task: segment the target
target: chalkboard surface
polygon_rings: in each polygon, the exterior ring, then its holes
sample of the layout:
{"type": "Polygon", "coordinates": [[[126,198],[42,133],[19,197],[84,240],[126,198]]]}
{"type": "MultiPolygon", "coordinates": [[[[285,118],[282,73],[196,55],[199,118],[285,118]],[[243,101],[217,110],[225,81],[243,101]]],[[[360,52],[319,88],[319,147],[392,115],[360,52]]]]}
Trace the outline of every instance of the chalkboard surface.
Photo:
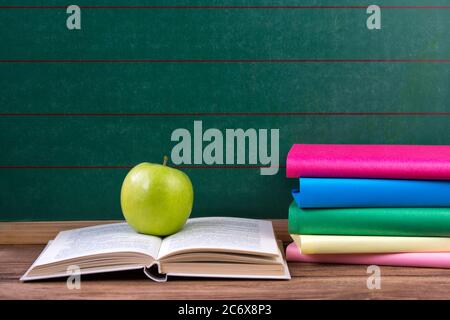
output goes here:
{"type": "MultiPolygon", "coordinates": [[[[280,165],[284,165],[287,152],[293,143],[450,144],[450,8],[448,1],[388,0],[376,2],[381,8],[381,30],[368,30],[366,8],[373,2],[348,0],[216,1],[118,1],[112,0],[76,1],[81,10],[81,30],[67,30],[66,3],[60,1],[10,1],[5,5],[0,4],[0,221],[117,219],[121,217],[119,198],[121,183],[129,168],[140,162],[161,162],[164,155],[169,154],[176,143],[171,140],[171,133],[179,127],[193,131],[194,121],[202,121],[203,129],[279,129],[280,165]]],[[[218,215],[269,218],[286,218],[291,197],[290,190],[297,182],[286,179],[284,167],[275,175],[261,175],[258,165],[245,164],[179,165],[191,178],[195,189],[194,216],[218,215]]]]}

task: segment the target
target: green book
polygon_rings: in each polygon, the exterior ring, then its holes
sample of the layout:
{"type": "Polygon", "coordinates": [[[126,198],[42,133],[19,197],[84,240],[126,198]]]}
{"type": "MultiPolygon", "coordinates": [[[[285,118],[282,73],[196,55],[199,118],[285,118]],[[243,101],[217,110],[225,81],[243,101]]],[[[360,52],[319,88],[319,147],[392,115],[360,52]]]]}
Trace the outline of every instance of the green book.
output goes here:
{"type": "Polygon", "coordinates": [[[356,235],[379,236],[429,236],[450,237],[450,208],[370,208],[302,209],[297,206],[295,202],[292,202],[289,209],[289,231],[291,234],[318,235],[356,235]]]}

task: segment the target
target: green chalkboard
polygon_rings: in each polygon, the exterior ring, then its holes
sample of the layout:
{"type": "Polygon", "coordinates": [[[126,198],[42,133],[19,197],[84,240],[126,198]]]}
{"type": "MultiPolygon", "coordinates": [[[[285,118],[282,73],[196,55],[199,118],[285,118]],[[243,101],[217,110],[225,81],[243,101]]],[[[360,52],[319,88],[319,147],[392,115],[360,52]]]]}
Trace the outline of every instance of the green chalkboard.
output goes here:
{"type": "MultiPolygon", "coordinates": [[[[292,143],[450,144],[450,6],[446,0],[380,0],[375,3],[381,7],[381,30],[368,30],[366,9],[373,1],[343,0],[323,1],[305,0],[240,0],[200,1],[196,0],[120,1],[114,0],[76,1],[81,10],[81,30],[67,30],[66,3],[60,1],[11,0],[0,6],[0,217],[2,221],[115,219],[121,217],[119,195],[121,183],[130,167],[144,161],[161,163],[163,155],[169,154],[176,143],[170,140],[172,132],[181,127],[193,132],[194,121],[202,121],[203,129],[279,129],[279,158],[281,166],[292,143]]],[[[285,178],[284,167],[275,175],[260,175],[259,164],[199,164],[179,165],[191,177],[195,190],[194,216],[226,215],[247,217],[286,218],[291,197],[290,190],[296,183],[285,178]]]]}

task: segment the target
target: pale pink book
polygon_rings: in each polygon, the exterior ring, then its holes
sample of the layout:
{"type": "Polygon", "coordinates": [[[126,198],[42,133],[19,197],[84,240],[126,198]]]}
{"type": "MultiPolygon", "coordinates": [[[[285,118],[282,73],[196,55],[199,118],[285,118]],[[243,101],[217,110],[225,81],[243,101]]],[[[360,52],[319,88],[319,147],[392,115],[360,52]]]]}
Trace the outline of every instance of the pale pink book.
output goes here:
{"type": "Polygon", "coordinates": [[[351,264],[374,265],[401,266],[439,268],[450,268],[450,252],[434,253],[402,253],[380,254],[308,254],[302,254],[294,242],[288,245],[286,252],[286,257],[287,261],[296,262],[324,263],[335,264],[351,264]]]}
{"type": "Polygon", "coordinates": [[[369,145],[323,144],[294,144],[288,153],[286,167],[286,175],[290,178],[309,177],[366,178],[411,179],[450,180],[450,146],[414,145],[369,145]]]}

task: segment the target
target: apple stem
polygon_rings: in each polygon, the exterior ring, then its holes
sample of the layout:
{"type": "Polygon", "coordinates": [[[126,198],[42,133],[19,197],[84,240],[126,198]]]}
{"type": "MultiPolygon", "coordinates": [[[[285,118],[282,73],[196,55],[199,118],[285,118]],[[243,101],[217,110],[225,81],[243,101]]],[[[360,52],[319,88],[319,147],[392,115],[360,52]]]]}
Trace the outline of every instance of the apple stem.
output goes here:
{"type": "Polygon", "coordinates": [[[169,157],[165,155],[163,159],[163,165],[166,166],[169,158],[167,158],[169,157]]]}

